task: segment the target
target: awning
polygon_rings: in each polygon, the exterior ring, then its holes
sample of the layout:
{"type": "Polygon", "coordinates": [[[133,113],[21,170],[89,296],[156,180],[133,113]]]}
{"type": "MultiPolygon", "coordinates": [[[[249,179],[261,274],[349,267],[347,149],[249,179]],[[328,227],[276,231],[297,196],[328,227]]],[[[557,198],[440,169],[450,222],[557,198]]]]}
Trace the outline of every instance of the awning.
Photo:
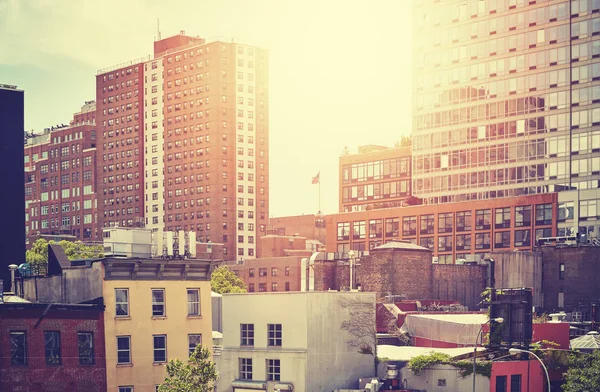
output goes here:
{"type": "Polygon", "coordinates": [[[258,381],[257,381],[235,380],[237,381],[233,381],[232,386],[235,390],[237,392],[242,392],[245,390],[266,390],[267,386],[266,382],[258,381]]]}

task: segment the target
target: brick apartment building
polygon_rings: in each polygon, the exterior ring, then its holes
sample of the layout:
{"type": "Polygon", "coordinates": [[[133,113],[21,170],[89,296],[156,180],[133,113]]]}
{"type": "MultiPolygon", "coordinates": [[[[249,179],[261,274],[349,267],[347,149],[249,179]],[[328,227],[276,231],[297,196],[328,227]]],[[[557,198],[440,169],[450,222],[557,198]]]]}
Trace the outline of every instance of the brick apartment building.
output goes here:
{"type": "Polygon", "coordinates": [[[36,238],[42,235],[71,235],[82,241],[99,240],[96,189],[96,125],[95,121],[96,109],[94,100],[85,103],[80,112],[74,114],[73,120],[69,124],[46,128],[43,133],[28,139],[24,149],[25,175],[25,194],[26,212],[25,216],[27,239],[36,238]]]}
{"type": "Polygon", "coordinates": [[[297,236],[304,237],[309,240],[316,240],[322,244],[326,244],[326,230],[327,230],[325,218],[322,214],[306,214],[305,215],[274,217],[269,218],[269,223],[267,229],[267,234],[279,236],[297,236]]]}
{"type": "Polygon", "coordinates": [[[360,251],[370,250],[389,241],[403,239],[432,250],[435,260],[443,264],[451,264],[459,260],[479,260],[485,258],[491,251],[509,249],[532,250],[536,238],[555,236],[558,216],[557,193],[546,194],[466,202],[378,209],[364,211],[334,214],[326,216],[327,226],[332,229],[327,231],[327,251],[346,253],[351,250],[360,251]]]}
{"type": "Polygon", "coordinates": [[[372,145],[358,147],[358,153],[342,156],[339,160],[339,212],[346,212],[359,211],[377,208],[386,208],[404,205],[407,198],[412,195],[411,186],[411,146],[394,148],[372,145]]]}
{"type": "Polygon", "coordinates": [[[0,390],[8,392],[61,391],[106,391],[106,363],[104,333],[104,304],[55,304],[17,302],[0,304],[0,332],[1,336],[0,375],[0,390]]]}
{"type": "Polygon", "coordinates": [[[230,259],[256,257],[257,238],[266,232],[269,205],[268,136],[268,55],[266,50],[230,41],[211,41],[182,34],[154,42],[154,56],[99,71],[97,77],[98,126],[101,140],[98,144],[98,186],[104,189],[98,196],[102,211],[99,225],[144,226],[158,231],[167,230],[196,231],[198,242],[222,243],[224,257],[230,259]]]}

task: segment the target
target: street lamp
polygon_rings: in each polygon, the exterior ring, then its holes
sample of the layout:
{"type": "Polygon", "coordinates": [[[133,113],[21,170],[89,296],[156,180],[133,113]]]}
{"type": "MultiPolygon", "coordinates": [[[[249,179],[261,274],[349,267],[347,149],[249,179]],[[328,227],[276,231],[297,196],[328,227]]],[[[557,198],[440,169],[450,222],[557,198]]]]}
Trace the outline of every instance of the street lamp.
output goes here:
{"type": "Polygon", "coordinates": [[[548,392],[551,392],[551,388],[549,376],[548,371],[542,360],[535,354],[533,352],[526,350],[514,348],[510,348],[509,351],[510,355],[514,355],[518,353],[527,353],[534,356],[540,363],[542,366],[545,372],[546,377],[548,386],[548,392]]]}
{"type": "MultiPolygon", "coordinates": [[[[473,378],[472,391],[475,392],[476,384],[476,359],[477,345],[477,341],[478,341],[482,331],[485,324],[482,324],[477,335],[474,347],[473,362],[473,378]]],[[[495,322],[499,324],[504,322],[504,320],[501,316],[497,318],[491,319],[488,321],[493,322],[491,321],[495,322]]]]}

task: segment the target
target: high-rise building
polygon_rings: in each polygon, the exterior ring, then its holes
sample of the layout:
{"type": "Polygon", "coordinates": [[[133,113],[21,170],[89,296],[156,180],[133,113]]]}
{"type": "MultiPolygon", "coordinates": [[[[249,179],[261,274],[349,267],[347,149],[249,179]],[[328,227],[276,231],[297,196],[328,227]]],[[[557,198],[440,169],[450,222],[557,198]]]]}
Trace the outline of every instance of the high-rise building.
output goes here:
{"type": "Polygon", "coordinates": [[[4,289],[10,290],[10,276],[8,265],[24,263],[25,249],[25,223],[23,219],[23,212],[25,208],[24,181],[24,156],[22,147],[24,127],[24,92],[13,86],[0,84],[0,168],[2,168],[3,189],[0,193],[0,204],[3,208],[2,218],[3,226],[3,238],[6,244],[0,265],[0,279],[4,279],[4,289]]]}
{"type": "MultiPolygon", "coordinates": [[[[453,202],[525,195],[568,190],[585,191],[600,187],[600,33],[600,0],[540,0],[534,1],[512,0],[420,0],[414,2],[413,169],[413,193],[428,203],[453,202]]],[[[594,200],[594,219],[597,214],[594,200]]]]}
{"type": "Polygon", "coordinates": [[[182,34],[154,42],[154,57],[98,71],[97,79],[98,124],[101,130],[101,139],[99,143],[98,176],[99,202],[103,213],[100,219],[101,226],[145,226],[159,233],[163,231],[195,231],[199,243],[222,244],[225,259],[256,257],[257,238],[265,232],[268,216],[269,173],[268,166],[268,55],[266,50],[236,42],[219,40],[211,41],[182,34]]]}
{"type": "Polygon", "coordinates": [[[71,236],[82,241],[95,241],[99,240],[96,188],[95,180],[96,176],[96,106],[94,101],[87,101],[80,112],[74,114],[73,120],[67,125],[62,124],[44,129],[43,133],[28,138],[24,150],[25,174],[25,216],[27,241],[30,245],[38,236],[71,236]]]}

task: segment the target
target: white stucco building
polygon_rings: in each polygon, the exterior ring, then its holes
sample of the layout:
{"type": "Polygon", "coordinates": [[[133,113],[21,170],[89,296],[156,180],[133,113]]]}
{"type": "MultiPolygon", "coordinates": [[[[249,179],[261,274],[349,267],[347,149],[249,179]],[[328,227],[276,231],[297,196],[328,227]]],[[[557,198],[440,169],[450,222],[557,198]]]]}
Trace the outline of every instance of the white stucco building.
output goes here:
{"type": "Polygon", "coordinates": [[[223,349],[218,361],[219,378],[218,392],[279,391],[289,390],[300,391],[331,391],[337,388],[357,388],[359,377],[370,377],[375,374],[374,359],[373,355],[360,353],[357,344],[369,348],[375,343],[375,293],[353,292],[284,292],[278,293],[226,294],[222,297],[223,312],[223,349]],[[347,323],[363,331],[373,331],[362,336],[352,334],[342,326],[347,323]]]}

